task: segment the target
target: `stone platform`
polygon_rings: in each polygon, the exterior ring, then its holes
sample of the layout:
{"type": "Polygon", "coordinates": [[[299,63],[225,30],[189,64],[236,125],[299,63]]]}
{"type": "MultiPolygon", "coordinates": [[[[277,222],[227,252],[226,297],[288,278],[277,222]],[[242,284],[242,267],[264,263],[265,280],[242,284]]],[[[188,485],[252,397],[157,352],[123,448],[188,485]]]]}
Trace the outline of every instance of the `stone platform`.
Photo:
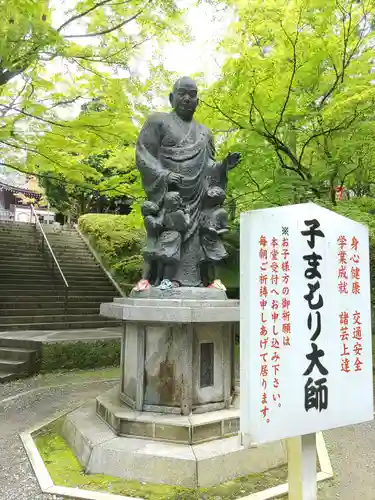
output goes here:
{"type": "Polygon", "coordinates": [[[261,472],[286,462],[286,455],[282,442],[248,448],[241,445],[239,430],[239,366],[237,337],[239,322],[239,301],[227,299],[225,291],[205,288],[179,288],[163,291],[152,288],[144,292],[133,292],[131,297],[115,299],[113,303],[101,305],[101,315],[124,321],[124,328],[121,344],[121,374],[119,387],[97,397],[95,404],[78,409],[67,416],[63,425],[63,434],[87,472],[106,474],[132,480],[195,487],[209,486],[252,473],[261,472]]]}
{"type": "Polygon", "coordinates": [[[163,290],[156,287],[150,287],[149,289],[140,292],[132,290],[129,296],[132,298],[176,299],[187,299],[200,301],[203,300],[227,300],[226,292],[223,290],[215,288],[195,287],[179,287],[163,290]]]}
{"type": "MultiPolygon", "coordinates": [[[[135,433],[130,437],[118,436],[107,424],[97,417],[95,404],[93,403],[75,410],[67,416],[63,424],[62,433],[87,473],[99,473],[129,480],[159,484],[168,484],[189,487],[206,487],[221,483],[234,478],[261,472],[286,463],[286,453],[281,441],[247,449],[241,445],[239,435],[217,439],[219,427],[227,429],[235,414],[235,410],[223,410],[223,414],[219,421],[216,412],[210,413],[209,423],[206,415],[197,415],[183,425],[182,434],[186,436],[187,431],[194,435],[194,428],[198,431],[196,444],[182,444],[177,433],[177,421],[173,423],[175,437],[171,435],[170,425],[172,416],[148,414],[148,425],[141,419],[134,422],[129,421],[127,431],[135,433]],[[201,429],[205,427],[205,433],[212,433],[209,441],[199,442],[201,429]],[[169,436],[166,441],[145,436],[154,432],[156,437],[169,436]],[[147,435],[135,437],[142,432],[147,435]]],[[[109,397],[107,392],[103,397],[109,397]]]]}
{"type": "Polygon", "coordinates": [[[183,444],[197,444],[216,439],[238,435],[239,429],[239,410],[234,408],[209,412],[202,414],[193,414],[189,416],[135,411],[121,404],[119,398],[119,388],[115,388],[96,398],[96,414],[119,436],[142,438],[148,438],[156,441],[171,442],[183,444]]]}

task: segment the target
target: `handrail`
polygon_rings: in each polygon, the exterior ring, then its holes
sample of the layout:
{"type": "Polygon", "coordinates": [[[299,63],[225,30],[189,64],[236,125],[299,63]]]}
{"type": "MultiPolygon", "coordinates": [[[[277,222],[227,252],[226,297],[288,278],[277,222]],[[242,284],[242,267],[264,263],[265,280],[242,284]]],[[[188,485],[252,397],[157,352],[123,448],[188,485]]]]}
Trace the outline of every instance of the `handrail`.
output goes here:
{"type": "Polygon", "coordinates": [[[40,222],[33,205],[30,205],[31,207],[32,216],[35,218],[35,227],[38,227],[41,232],[43,237],[42,242],[42,250],[44,250],[44,243],[46,244],[49,251],[53,259],[52,264],[52,273],[54,264],[55,264],[57,268],[64,283],[65,289],[65,307],[67,307],[69,285],[65,277],[56,257],[54,253],[46,235],[40,222]]]}

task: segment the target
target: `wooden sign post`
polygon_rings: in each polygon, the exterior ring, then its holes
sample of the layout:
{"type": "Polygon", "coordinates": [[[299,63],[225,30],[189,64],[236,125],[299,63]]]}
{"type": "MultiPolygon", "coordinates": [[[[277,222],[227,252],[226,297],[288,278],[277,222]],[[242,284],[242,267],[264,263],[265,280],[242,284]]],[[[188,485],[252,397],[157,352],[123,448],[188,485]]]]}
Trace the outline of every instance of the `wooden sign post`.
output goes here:
{"type": "Polygon", "coordinates": [[[316,466],[317,455],[316,450],[316,433],[306,435],[287,439],[288,471],[289,495],[289,500],[317,500],[316,466]]]}
{"type": "Polygon", "coordinates": [[[294,500],[316,500],[316,432],[366,421],[373,420],[373,397],[369,253],[368,231],[366,227],[312,203],[247,212],[241,215],[241,321],[240,344],[241,368],[241,431],[246,441],[260,444],[287,438],[289,474],[289,499],[294,500]]]}

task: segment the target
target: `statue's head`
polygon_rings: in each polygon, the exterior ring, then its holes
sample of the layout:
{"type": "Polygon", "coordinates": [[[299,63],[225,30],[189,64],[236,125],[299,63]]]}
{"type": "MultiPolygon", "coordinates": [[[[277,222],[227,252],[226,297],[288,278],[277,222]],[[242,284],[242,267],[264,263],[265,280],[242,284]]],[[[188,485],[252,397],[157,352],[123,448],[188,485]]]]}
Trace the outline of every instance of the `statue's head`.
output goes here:
{"type": "Polygon", "coordinates": [[[179,193],[175,191],[171,191],[173,192],[168,192],[165,194],[164,201],[164,206],[167,210],[168,211],[174,211],[180,209],[182,205],[182,201],[181,197],[179,193]]]}
{"type": "Polygon", "coordinates": [[[206,206],[211,207],[221,205],[224,201],[226,196],[225,192],[221,187],[217,186],[213,186],[213,187],[208,188],[206,192],[205,203],[206,206]]]}
{"type": "Polygon", "coordinates": [[[182,77],[174,84],[173,91],[170,95],[170,102],[177,115],[182,119],[186,121],[191,121],[198,104],[198,92],[197,85],[195,81],[188,77],[182,77]]]}
{"type": "Polygon", "coordinates": [[[158,214],[159,210],[159,206],[158,204],[151,201],[146,200],[142,205],[141,210],[141,212],[144,218],[145,217],[151,215],[155,216],[156,215],[158,214]]]}

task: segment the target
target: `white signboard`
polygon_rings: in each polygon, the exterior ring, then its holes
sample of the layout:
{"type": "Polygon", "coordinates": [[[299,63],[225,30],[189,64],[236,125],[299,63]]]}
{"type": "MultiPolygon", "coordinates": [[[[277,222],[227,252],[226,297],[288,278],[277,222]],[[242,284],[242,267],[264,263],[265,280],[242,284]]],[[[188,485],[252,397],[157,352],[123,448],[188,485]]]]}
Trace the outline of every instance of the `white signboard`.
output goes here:
{"type": "Polygon", "coordinates": [[[249,436],[254,443],[262,443],[370,420],[373,418],[373,395],[369,256],[368,230],[365,226],[316,205],[309,203],[250,212],[241,215],[241,432],[249,436]]]}

